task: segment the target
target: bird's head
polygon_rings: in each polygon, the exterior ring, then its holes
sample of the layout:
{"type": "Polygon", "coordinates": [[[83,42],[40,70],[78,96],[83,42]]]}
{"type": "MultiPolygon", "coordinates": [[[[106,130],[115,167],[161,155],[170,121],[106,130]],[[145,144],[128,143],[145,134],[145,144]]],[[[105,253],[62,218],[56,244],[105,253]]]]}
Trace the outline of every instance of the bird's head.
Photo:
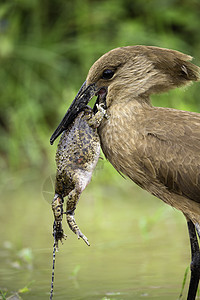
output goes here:
{"type": "Polygon", "coordinates": [[[89,70],[86,80],[79,91],[60,124],[53,134],[50,141],[52,145],[54,140],[70,125],[77,115],[88,103],[97,94],[99,102],[104,102],[107,108],[115,103],[129,101],[132,99],[137,99],[141,101],[149,102],[149,96],[154,93],[158,93],[164,91],[196,81],[200,79],[200,69],[189,61],[193,58],[177,51],[155,47],[145,46],[128,46],[114,49],[105,54],[96,61],[89,70]]]}

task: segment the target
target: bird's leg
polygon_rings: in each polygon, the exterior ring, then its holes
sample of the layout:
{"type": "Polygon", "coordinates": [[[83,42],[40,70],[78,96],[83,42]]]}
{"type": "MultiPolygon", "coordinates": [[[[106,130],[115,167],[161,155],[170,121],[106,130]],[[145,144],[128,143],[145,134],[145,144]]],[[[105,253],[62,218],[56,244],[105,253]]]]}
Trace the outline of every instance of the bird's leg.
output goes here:
{"type": "Polygon", "coordinates": [[[58,249],[58,244],[59,240],[60,240],[62,244],[62,239],[65,239],[66,236],[63,231],[62,227],[63,209],[63,198],[57,194],[56,193],[52,202],[52,208],[54,215],[53,233],[55,245],[56,249],[58,249]]]}
{"type": "Polygon", "coordinates": [[[103,108],[104,104],[105,103],[100,103],[102,104],[96,104],[98,110],[96,114],[90,119],[87,121],[89,126],[96,128],[98,128],[103,118],[106,117],[106,118],[108,117],[106,113],[106,110],[103,108]]]}
{"type": "Polygon", "coordinates": [[[76,208],[76,203],[77,205],[80,195],[80,193],[76,188],[70,192],[68,196],[67,204],[66,213],[67,222],[70,228],[78,237],[79,238],[77,239],[82,238],[88,246],[90,246],[89,242],[87,238],[80,230],[77,224],[76,223],[74,216],[74,212],[76,208]]]}
{"type": "Polygon", "coordinates": [[[191,259],[192,259],[190,267],[191,269],[191,275],[189,289],[188,293],[187,300],[195,300],[196,295],[200,277],[200,252],[197,237],[195,227],[191,220],[188,220],[187,222],[189,233],[191,248],[191,259]]]}

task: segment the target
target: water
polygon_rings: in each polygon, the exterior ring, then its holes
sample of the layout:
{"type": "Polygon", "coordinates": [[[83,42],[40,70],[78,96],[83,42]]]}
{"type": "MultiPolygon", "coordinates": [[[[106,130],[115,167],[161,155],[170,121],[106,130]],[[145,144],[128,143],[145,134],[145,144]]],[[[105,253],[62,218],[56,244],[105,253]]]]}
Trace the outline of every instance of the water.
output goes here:
{"type": "MultiPolygon", "coordinates": [[[[186,223],[181,214],[140,189],[130,182],[116,175],[112,182],[104,183],[100,177],[95,177],[82,196],[76,212],[76,220],[81,230],[87,237],[91,245],[89,248],[82,240],[77,240],[76,236],[69,230],[66,223],[64,223],[65,233],[69,236],[56,255],[56,264],[54,288],[54,299],[78,299],[118,300],[133,299],[178,299],[180,292],[185,270],[190,261],[190,251],[186,223]]],[[[28,285],[28,292],[20,294],[23,299],[49,299],[51,276],[53,239],[51,234],[53,218],[50,203],[51,195],[43,197],[42,176],[32,184],[21,181],[18,185],[7,185],[3,192],[0,207],[0,217],[1,221],[0,234],[1,238],[0,247],[0,288],[7,291],[7,297],[28,285]]],[[[183,295],[186,297],[186,287],[183,295]]]]}

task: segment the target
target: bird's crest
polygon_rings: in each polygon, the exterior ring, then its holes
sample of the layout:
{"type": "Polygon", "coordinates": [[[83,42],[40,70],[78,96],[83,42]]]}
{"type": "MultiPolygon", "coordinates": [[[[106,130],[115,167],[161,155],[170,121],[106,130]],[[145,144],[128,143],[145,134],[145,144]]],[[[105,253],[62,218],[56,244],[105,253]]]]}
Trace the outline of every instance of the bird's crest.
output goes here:
{"type": "Polygon", "coordinates": [[[91,68],[88,74],[87,81],[89,83],[96,83],[100,86],[110,86],[115,83],[115,87],[123,85],[130,89],[128,90],[135,95],[144,95],[148,97],[150,94],[163,92],[173,88],[185,85],[191,83],[191,82],[200,80],[200,68],[197,66],[191,63],[192,57],[177,51],[168,49],[149,46],[130,46],[126,47],[122,47],[114,49],[105,54],[96,61],[91,68]],[[102,73],[108,69],[114,70],[115,73],[112,79],[107,81],[102,79],[102,73]]]}

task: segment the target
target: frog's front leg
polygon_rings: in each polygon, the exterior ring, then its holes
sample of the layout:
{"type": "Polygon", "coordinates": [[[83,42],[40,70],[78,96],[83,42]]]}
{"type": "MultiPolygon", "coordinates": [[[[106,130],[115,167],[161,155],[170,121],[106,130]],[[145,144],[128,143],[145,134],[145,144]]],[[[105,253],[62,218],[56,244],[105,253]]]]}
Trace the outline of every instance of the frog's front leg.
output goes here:
{"type": "Polygon", "coordinates": [[[79,238],[77,239],[82,238],[87,245],[90,246],[89,242],[87,238],[80,230],[77,224],[76,223],[74,216],[74,212],[76,208],[76,205],[78,201],[80,196],[80,193],[76,188],[70,192],[68,196],[66,214],[67,222],[70,228],[78,237],[79,238]]]}
{"type": "Polygon", "coordinates": [[[56,249],[58,249],[58,243],[60,240],[62,244],[62,239],[65,239],[66,235],[65,235],[62,227],[63,209],[63,198],[57,194],[55,194],[52,204],[52,208],[54,215],[53,233],[53,237],[54,235],[56,249]]]}
{"type": "Polygon", "coordinates": [[[100,104],[96,104],[98,110],[96,114],[89,120],[88,121],[88,125],[92,127],[97,128],[99,127],[101,122],[104,117],[107,118],[108,118],[108,114],[107,116],[106,111],[103,107],[105,105],[102,103],[100,104]]]}

